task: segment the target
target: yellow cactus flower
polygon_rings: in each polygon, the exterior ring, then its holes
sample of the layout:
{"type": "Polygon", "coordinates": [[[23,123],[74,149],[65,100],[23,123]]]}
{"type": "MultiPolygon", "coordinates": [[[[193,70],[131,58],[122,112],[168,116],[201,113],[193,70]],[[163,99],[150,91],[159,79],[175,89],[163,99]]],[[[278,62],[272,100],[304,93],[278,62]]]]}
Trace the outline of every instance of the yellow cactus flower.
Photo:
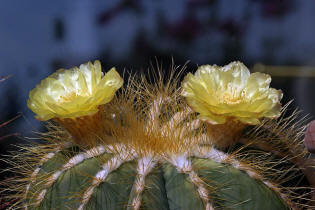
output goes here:
{"type": "Polygon", "coordinates": [[[189,73],[185,78],[182,84],[182,95],[186,98],[188,105],[192,107],[199,115],[199,119],[206,121],[212,124],[224,124],[228,120],[239,121],[245,124],[258,124],[261,117],[274,118],[279,116],[281,106],[280,101],[282,97],[282,92],[278,90],[269,87],[272,78],[269,75],[261,73],[250,73],[246,66],[240,62],[234,62],[222,67],[214,65],[213,66],[209,65],[200,66],[194,75],[189,73]]]}
{"type": "Polygon", "coordinates": [[[80,65],[80,67],[75,67],[68,70],[64,69],[59,70],[45,79],[41,81],[40,85],[39,85],[30,92],[27,104],[30,109],[36,114],[36,118],[43,121],[53,118],[61,119],[66,118],[73,118],[95,114],[98,110],[99,105],[105,104],[112,100],[115,93],[123,84],[123,80],[113,67],[112,69],[104,75],[101,70],[101,63],[97,60],[93,64],[90,62],[80,65]]]}

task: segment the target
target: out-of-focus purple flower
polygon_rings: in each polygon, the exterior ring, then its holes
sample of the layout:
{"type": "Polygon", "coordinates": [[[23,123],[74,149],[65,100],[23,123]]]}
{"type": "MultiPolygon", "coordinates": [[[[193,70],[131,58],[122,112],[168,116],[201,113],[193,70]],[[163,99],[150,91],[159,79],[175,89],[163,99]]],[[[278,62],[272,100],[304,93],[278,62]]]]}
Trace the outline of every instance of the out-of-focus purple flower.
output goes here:
{"type": "Polygon", "coordinates": [[[178,40],[187,42],[191,41],[196,38],[196,36],[200,34],[201,30],[201,24],[199,21],[199,20],[192,16],[187,16],[185,17],[179,21],[168,25],[167,28],[168,33],[174,38],[178,40]]]}
{"type": "Polygon", "coordinates": [[[289,13],[292,7],[292,1],[290,0],[285,0],[287,1],[281,0],[264,0],[262,3],[262,15],[266,17],[280,17],[284,16],[289,13]]]}
{"type": "Polygon", "coordinates": [[[121,12],[126,9],[133,9],[136,11],[140,11],[140,7],[141,8],[138,1],[134,0],[124,0],[122,1],[114,7],[107,11],[100,14],[98,18],[98,23],[101,25],[108,23],[110,21],[115,17],[121,13],[119,12],[121,12]]]}
{"type": "Polygon", "coordinates": [[[223,21],[219,23],[218,22],[218,27],[222,32],[227,34],[228,36],[235,37],[239,37],[243,34],[245,29],[244,24],[239,23],[231,19],[226,19],[228,20],[223,21]]]}
{"type": "Polygon", "coordinates": [[[315,121],[312,121],[308,126],[307,130],[306,131],[305,136],[304,143],[309,152],[314,153],[315,155],[315,121]]]}

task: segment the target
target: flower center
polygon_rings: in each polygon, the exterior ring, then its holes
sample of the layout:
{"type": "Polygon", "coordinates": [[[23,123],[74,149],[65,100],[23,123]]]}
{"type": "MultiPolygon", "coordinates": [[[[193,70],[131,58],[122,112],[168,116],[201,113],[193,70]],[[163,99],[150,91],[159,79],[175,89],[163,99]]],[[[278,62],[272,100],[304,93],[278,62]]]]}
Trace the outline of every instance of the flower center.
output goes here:
{"type": "Polygon", "coordinates": [[[229,83],[226,89],[217,95],[219,95],[218,99],[219,98],[220,103],[229,104],[235,104],[240,103],[243,99],[244,101],[245,91],[246,90],[243,90],[238,87],[234,86],[230,83],[229,83]]]}
{"type": "Polygon", "coordinates": [[[220,103],[231,104],[236,104],[240,102],[241,101],[241,97],[240,96],[236,96],[232,94],[231,93],[226,91],[227,92],[224,92],[221,96],[219,100],[220,100],[220,103]]]}
{"type": "Polygon", "coordinates": [[[58,100],[58,103],[69,102],[73,100],[77,95],[77,93],[73,91],[74,92],[71,92],[66,95],[61,95],[58,100]]]}
{"type": "Polygon", "coordinates": [[[61,104],[64,103],[70,102],[74,100],[74,98],[78,97],[79,96],[88,97],[92,95],[87,91],[79,91],[81,92],[76,91],[72,91],[72,92],[67,93],[64,95],[60,95],[57,101],[57,103],[61,104]]]}

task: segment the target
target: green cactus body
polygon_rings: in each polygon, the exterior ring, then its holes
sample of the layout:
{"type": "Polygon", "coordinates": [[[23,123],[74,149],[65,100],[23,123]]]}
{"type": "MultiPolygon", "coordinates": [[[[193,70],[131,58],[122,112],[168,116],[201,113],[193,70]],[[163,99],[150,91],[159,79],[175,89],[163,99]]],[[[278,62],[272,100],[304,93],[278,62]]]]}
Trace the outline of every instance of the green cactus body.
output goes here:
{"type": "Polygon", "coordinates": [[[104,153],[90,158],[82,153],[65,153],[59,152],[42,166],[37,175],[38,179],[30,185],[29,194],[38,196],[28,196],[26,202],[30,204],[38,203],[32,209],[133,209],[216,209],[278,209],[288,209],[284,201],[280,198],[278,193],[267,187],[272,183],[264,183],[260,180],[255,180],[250,176],[256,176],[245,170],[239,170],[232,165],[224,162],[224,158],[219,153],[216,161],[206,157],[202,158],[193,156],[189,157],[174,157],[170,160],[147,157],[140,159],[125,154],[125,158],[116,153],[104,153]],[[46,180],[54,180],[49,185],[39,182],[44,176],[46,180]]]}

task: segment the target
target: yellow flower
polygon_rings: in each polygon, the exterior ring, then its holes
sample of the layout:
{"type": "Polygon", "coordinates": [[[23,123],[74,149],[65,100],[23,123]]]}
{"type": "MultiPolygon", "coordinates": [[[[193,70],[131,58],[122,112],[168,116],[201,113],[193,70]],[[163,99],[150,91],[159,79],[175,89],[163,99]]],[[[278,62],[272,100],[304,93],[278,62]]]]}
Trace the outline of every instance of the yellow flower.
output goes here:
{"type": "Polygon", "coordinates": [[[264,117],[271,118],[279,117],[281,105],[280,101],[282,97],[282,92],[278,90],[269,87],[272,78],[269,75],[261,73],[255,73],[251,74],[245,65],[240,62],[233,62],[223,67],[212,65],[214,66],[208,65],[200,66],[194,75],[189,73],[185,78],[182,84],[182,95],[186,97],[187,102],[194,110],[200,114],[198,117],[202,120],[208,121],[212,124],[222,124],[229,120],[237,120],[247,124],[259,124],[259,119],[264,117]]]}
{"type": "Polygon", "coordinates": [[[94,65],[90,62],[80,65],[80,67],[75,67],[68,70],[64,69],[59,70],[45,79],[30,92],[27,104],[30,109],[36,114],[36,118],[44,121],[53,118],[74,118],[87,115],[92,115],[98,111],[98,106],[107,103],[112,100],[115,93],[122,85],[123,81],[119,74],[116,71],[114,67],[104,75],[101,70],[101,63],[95,60],[94,65]]]}

